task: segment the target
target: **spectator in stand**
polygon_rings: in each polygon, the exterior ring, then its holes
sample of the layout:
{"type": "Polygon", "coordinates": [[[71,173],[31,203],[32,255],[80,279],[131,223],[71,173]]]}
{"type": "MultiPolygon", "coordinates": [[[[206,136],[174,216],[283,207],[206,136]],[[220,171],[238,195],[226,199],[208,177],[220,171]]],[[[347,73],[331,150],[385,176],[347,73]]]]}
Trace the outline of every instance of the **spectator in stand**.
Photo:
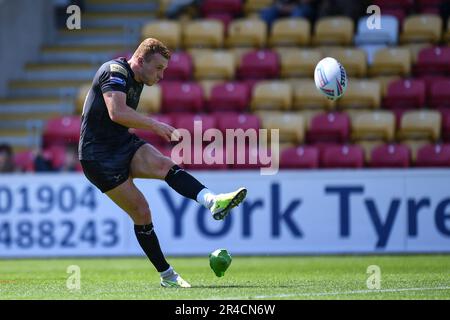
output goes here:
{"type": "Polygon", "coordinates": [[[77,168],[78,158],[77,146],[68,146],[66,149],[65,155],[65,159],[64,163],[60,169],[60,171],[67,172],[75,172],[77,168]]]}
{"type": "Polygon", "coordinates": [[[55,24],[57,28],[66,28],[66,24],[68,17],[69,19],[70,14],[67,13],[67,8],[72,5],[77,5],[80,9],[82,13],[84,9],[84,0],[53,0],[53,5],[55,24]]]}
{"type": "Polygon", "coordinates": [[[176,19],[178,18],[190,8],[192,8],[196,6],[199,6],[201,1],[199,0],[171,0],[167,8],[165,13],[168,18],[171,19],[176,19]]]}
{"type": "Polygon", "coordinates": [[[51,172],[56,170],[53,168],[51,160],[46,158],[43,154],[43,152],[39,149],[38,149],[34,151],[35,155],[34,160],[34,168],[35,172],[51,172]]]}
{"type": "Polygon", "coordinates": [[[328,16],[348,16],[356,22],[362,16],[366,15],[366,11],[368,6],[372,4],[372,0],[362,0],[358,1],[350,0],[322,0],[318,10],[318,18],[322,18],[328,16]]]}
{"type": "Polygon", "coordinates": [[[309,19],[310,21],[314,19],[315,9],[319,2],[318,0],[276,0],[274,4],[260,11],[260,15],[263,20],[265,20],[269,27],[270,27],[275,20],[281,17],[301,17],[309,19]]]}
{"type": "MultiPolygon", "coordinates": [[[[441,17],[444,23],[444,25],[447,21],[450,15],[450,2],[448,1],[442,1],[440,6],[439,8],[441,17]]],[[[448,26],[447,27],[448,29],[448,26]]]]}
{"type": "Polygon", "coordinates": [[[1,144],[0,147],[0,173],[10,173],[15,171],[15,167],[13,159],[13,151],[10,145],[5,144],[1,144]]]}

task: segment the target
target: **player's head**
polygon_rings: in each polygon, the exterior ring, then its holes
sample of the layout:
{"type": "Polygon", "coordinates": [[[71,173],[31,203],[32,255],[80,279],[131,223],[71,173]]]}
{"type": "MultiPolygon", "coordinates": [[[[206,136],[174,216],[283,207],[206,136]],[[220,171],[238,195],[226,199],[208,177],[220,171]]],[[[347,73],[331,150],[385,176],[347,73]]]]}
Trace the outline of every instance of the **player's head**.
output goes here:
{"type": "Polygon", "coordinates": [[[153,38],[147,38],[141,42],[141,43],[134,53],[132,59],[137,67],[133,69],[133,70],[137,76],[138,80],[149,86],[153,85],[163,78],[164,71],[167,67],[170,56],[170,52],[162,42],[153,38]]]}

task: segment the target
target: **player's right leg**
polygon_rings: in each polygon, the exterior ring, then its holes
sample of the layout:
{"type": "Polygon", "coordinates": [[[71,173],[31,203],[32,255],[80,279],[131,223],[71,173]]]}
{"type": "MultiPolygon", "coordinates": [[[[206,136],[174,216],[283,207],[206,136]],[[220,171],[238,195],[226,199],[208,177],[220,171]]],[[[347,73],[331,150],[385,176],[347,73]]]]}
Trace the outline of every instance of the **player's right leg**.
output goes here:
{"type": "Polygon", "coordinates": [[[214,194],[194,177],[190,174],[175,164],[170,158],[163,155],[156,148],[149,144],[145,144],[140,147],[134,155],[131,164],[130,172],[133,178],[153,178],[164,180],[168,183],[168,185],[180,194],[196,201],[203,205],[210,210],[214,219],[221,220],[225,218],[233,208],[239,205],[245,198],[247,191],[244,187],[233,192],[221,194],[214,194]]]}
{"type": "Polygon", "coordinates": [[[143,250],[146,254],[161,276],[161,286],[166,287],[190,287],[190,284],[181,278],[167,262],[162,251],[152,223],[150,208],[145,198],[138,188],[137,188],[130,177],[127,180],[118,186],[106,192],[106,195],[128,214],[134,222],[134,230],[138,241],[143,250]]]}

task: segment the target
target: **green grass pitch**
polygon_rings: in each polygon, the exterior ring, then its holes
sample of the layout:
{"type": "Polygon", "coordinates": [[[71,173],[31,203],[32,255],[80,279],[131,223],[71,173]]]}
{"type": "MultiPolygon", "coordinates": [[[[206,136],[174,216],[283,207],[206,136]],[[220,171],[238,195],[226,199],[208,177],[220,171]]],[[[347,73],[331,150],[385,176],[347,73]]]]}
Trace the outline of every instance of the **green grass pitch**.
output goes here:
{"type": "Polygon", "coordinates": [[[223,278],[217,278],[209,267],[208,257],[171,258],[167,259],[175,268],[193,287],[189,289],[167,289],[159,287],[159,278],[157,273],[145,258],[77,259],[58,259],[0,260],[0,300],[11,299],[156,299],[160,300],[207,299],[262,299],[266,300],[279,299],[450,299],[450,255],[432,255],[392,256],[344,256],[248,257],[234,256],[230,267],[223,278]],[[69,290],[66,286],[67,279],[72,275],[66,270],[69,265],[78,265],[81,271],[80,290],[69,290]],[[367,273],[367,268],[371,265],[377,265],[381,272],[381,289],[368,289],[367,280],[372,275],[367,273]]]}

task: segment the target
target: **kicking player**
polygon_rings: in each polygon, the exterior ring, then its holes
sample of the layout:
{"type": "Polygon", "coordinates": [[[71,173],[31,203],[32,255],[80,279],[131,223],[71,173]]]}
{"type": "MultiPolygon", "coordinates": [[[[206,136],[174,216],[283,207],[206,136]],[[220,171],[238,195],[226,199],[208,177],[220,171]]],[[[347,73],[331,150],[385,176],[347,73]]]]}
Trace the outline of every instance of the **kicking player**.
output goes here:
{"type": "Polygon", "coordinates": [[[217,220],[224,219],[230,211],[244,200],[247,191],[244,187],[230,193],[215,194],[187,172],[175,164],[170,158],[163,155],[154,147],[128,131],[129,128],[138,128],[152,131],[169,141],[175,129],[168,125],[136,112],[143,85],[153,85],[162,79],[170,57],[170,53],[163,43],[153,38],[147,38],[138,47],[129,61],[123,58],[108,61],[101,66],[94,77],[91,88],[86,98],[83,108],[79,150],[79,157],[84,173],[87,178],[130,216],[134,223],[134,229],[138,242],[161,277],[161,287],[190,287],[189,283],[181,278],[165,259],[153,226],[151,211],[145,198],[133,182],[133,178],[164,179],[170,187],[183,196],[195,200],[210,210],[213,218],[217,220]]]}

